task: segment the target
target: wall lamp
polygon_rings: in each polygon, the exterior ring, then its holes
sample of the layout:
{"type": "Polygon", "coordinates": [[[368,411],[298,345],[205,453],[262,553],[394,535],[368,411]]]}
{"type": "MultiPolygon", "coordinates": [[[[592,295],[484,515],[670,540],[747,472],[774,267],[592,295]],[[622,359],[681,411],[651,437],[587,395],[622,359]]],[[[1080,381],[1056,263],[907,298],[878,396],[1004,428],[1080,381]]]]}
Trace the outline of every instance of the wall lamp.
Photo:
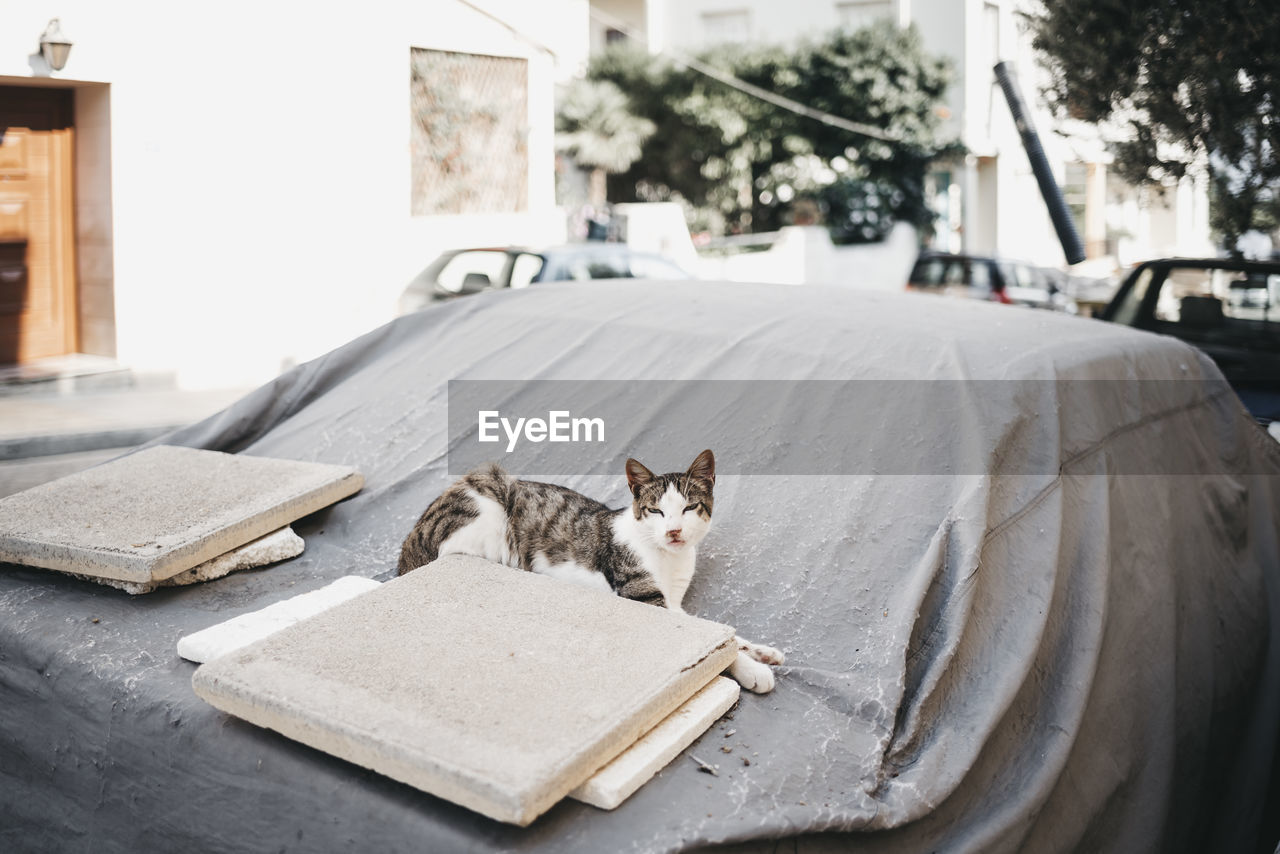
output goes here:
{"type": "Polygon", "coordinates": [[[59,18],[52,18],[40,38],[40,51],[45,60],[54,71],[61,71],[65,66],[73,43],[62,34],[59,18]]]}

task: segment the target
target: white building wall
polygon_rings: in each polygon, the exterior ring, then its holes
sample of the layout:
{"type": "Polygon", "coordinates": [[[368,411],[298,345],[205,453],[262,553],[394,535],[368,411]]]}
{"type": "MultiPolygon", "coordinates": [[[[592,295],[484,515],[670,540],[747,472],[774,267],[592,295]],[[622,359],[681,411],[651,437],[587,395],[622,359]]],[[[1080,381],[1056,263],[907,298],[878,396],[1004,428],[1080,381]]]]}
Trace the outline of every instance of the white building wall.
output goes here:
{"type": "Polygon", "coordinates": [[[645,0],[594,0],[591,4],[590,41],[590,49],[593,54],[607,48],[607,35],[609,30],[617,29],[629,38],[636,38],[647,44],[651,37],[649,30],[650,13],[647,6],[658,8],[657,4],[646,4],[645,0]]]}
{"type": "Polygon", "coordinates": [[[914,17],[905,23],[914,22],[921,34],[922,41],[933,54],[947,58],[952,64],[954,79],[945,99],[946,112],[941,128],[944,137],[953,138],[960,135],[965,118],[964,95],[968,75],[965,65],[966,39],[957,35],[965,32],[965,16],[966,0],[948,2],[936,0],[913,0],[910,9],[914,17]]]}
{"type": "MultiPolygon", "coordinates": [[[[727,33],[729,23],[745,18],[745,41],[767,43],[784,42],[807,36],[814,36],[839,25],[842,3],[837,0],[729,0],[684,0],[680,2],[665,2],[663,41],[671,48],[686,51],[697,50],[716,40],[716,29],[722,26],[727,33]]],[[[889,15],[896,18],[898,5],[907,0],[884,0],[889,15]]],[[[656,3],[664,0],[649,0],[656,3]]]]}
{"type": "Polygon", "coordinates": [[[138,0],[32,0],[0,7],[0,85],[27,85],[34,75],[30,57],[48,20],[56,15],[74,46],[67,66],[54,81],[88,81],[109,94],[109,139],[109,160],[81,169],[79,182],[100,196],[108,168],[117,358],[140,372],[175,373],[184,387],[263,382],[288,364],[312,358],[391,318],[400,289],[443,248],[461,245],[562,239],[563,219],[554,208],[553,83],[581,68],[587,53],[587,0],[475,0],[492,18],[457,0],[423,3],[377,0],[339,6],[235,0],[182,8],[138,0]],[[409,58],[412,46],[528,59],[528,210],[522,213],[452,217],[410,217],[409,58]]]}

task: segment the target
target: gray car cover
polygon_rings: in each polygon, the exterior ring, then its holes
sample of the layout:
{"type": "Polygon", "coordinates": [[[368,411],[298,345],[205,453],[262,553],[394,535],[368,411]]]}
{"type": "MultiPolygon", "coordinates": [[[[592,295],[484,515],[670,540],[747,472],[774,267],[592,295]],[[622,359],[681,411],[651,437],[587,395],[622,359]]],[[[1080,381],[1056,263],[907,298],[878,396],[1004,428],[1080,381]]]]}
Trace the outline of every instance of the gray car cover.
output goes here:
{"type": "Polygon", "coordinates": [[[362,493],[297,523],[305,554],[273,567],[137,597],[51,572],[6,565],[0,572],[0,848],[9,851],[372,851],[667,852],[725,845],[768,852],[784,837],[800,851],[1245,851],[1264,840],[1264,810],[1280,712],[1280,658],[1272,628],[1279,610],[1280,448],[1247,415],[1207,358],[1175,340],[1052,313],[926,296],[812,287],[624,281],[553,285],[465,298],[399,319],[273,381],[217,415],[162,439],[169,444],[356,466],[367,479],[362,493]],[[684,607],[786,652],[773,694],[743,696],[732,715],[612,813],[566,800],[526,829],[503,825],[213,710],[191,693],[192,665],[175,655],[178,637],[350,574],[392,578],[401,542],[422,510],[476,456],[476,404],[492,395],[494,410],[526,416],[554,408],[609,415],[604,443],[493,443],[480,449],[520,474],[555,480],[618,507],[629,500],[621,464],[631,454],[657,471],[683,470],[704,446],[717,451],[715,519],[684,607]],[[720,764],[719,776],[701,773],[688,752],[720,764]]]}

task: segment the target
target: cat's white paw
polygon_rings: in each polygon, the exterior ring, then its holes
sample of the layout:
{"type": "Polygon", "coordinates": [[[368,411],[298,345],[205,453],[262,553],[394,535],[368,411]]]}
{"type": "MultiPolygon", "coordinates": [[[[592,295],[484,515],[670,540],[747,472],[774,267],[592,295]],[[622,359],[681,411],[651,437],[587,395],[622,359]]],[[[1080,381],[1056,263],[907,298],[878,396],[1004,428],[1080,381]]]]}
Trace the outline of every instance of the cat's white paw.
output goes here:
{"type": "Polygon", "coordinates": [[[739,652],[734,663],[730,667],[728,672],[743,688],[756,693],[767,693],[773,690],[775,682],[773,673],[769,666],[757,661],[745,652],[739,652]]]}
{"type": "Polygon", "coordinates": [[[753,643],[740,638],[736,638],[740,650],[755,660],[764,664],[776,666],[784,664],[785,659],[784,654],[779,650],[766,645],[753,643]]]}
{"type": "Polygon", "coordinates": [[[784,664],[785,658],[781,651],[769,646],[753,644],[747,652],[751,657],[757,661],[767,665],[778,666],[784,664]]]}

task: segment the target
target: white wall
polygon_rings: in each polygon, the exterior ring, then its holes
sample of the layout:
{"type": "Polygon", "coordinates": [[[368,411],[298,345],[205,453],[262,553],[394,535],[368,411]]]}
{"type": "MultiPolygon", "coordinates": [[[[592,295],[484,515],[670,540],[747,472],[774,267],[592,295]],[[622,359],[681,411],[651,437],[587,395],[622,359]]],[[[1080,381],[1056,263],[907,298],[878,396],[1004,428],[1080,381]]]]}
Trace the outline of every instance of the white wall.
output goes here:
{"type": "Polygon", "coordinates": [[[634,249],[659,254],[669,258],[691,274],[697,267],[698,257],[689,232],[682,207],[674,202],[655,202],[651,203],[622,203],[614,206],[614,215],[625,223],[626,242],[634,249]]]}
{"type": "Polygon", "coordinates": [[[553,82],[581,66],[587,52],[586,0],[474,0],[510,28],[455,0],[375,0],[339,6],[231,1],[182,7],[138,0],[29,0],[0,7],[0,84],[19,85],[33,73],[28,60],[49,18],[57,16],[74,45],[67,67],[53,78],[109,84],[111,225],[118,358],[140,372],[176,372],[182,386],[238,385],[268,380],[285,364],[312,358],[391,318],[399,291],[440,249],[468,243],[536,242],[563,237],[563,219],[554,208],[553,82]],[[462,217],[410,217],[409,58],[411,46],[525,58],[529,61],[528,213],[462,217]]]}
{"type": "MultiPolygon", "coordinates": [[[[816,36],[839,25],[838,0],[695,0],[650,0],[651,3],[665,3],[665,15],[661,21],[663,42],[669,47],[686,51],[694,51],[704,46],[704,15],[746,11],[748,20],[748,40],[765,43],[778,43],[808,36],[816,36]]],[[[894,14],[908,5],[908,0],[894,0],[894,14]]]]}
{"type": "Polygon", "coordinates": [[[647,45],[650,36],[647,31],[648,21],[648,13],[645,0],[595,0],[590,4],[594,13],[591,17],[590,30],[590,51],[595,54],[607,48],[607,31],[612,28],[619,28],[626,34],[635,36],[647,45]]]}
{"type": "Polygon", "coordinates": [[[953,81],[944,100],[948,114],[942,122],[941,130],[944,137],[953,138],[960,136],[964,114],[964,95],[967,76],[965,65],[965,39],[959,35],[965,32],[965,3],[952,0],[914,0],[910,8],[916,25],[927,50],[935,55],[947,58],[952,63],[953,81]]]}
{"type": "Polygon", "coordinates": [[[709,280],[787,284],[826,284],[868,290],[899,291],[904,288],[918,253],[918,236],[913,226],[898,222],[885,240],[878,243],[847,246],[834,246],[826,229],[819,226],[788,226],[765,238],[775,238],[766,250],[723,255],[705,254],[699,258],[695,271],[701,278],[709,280]]]}

